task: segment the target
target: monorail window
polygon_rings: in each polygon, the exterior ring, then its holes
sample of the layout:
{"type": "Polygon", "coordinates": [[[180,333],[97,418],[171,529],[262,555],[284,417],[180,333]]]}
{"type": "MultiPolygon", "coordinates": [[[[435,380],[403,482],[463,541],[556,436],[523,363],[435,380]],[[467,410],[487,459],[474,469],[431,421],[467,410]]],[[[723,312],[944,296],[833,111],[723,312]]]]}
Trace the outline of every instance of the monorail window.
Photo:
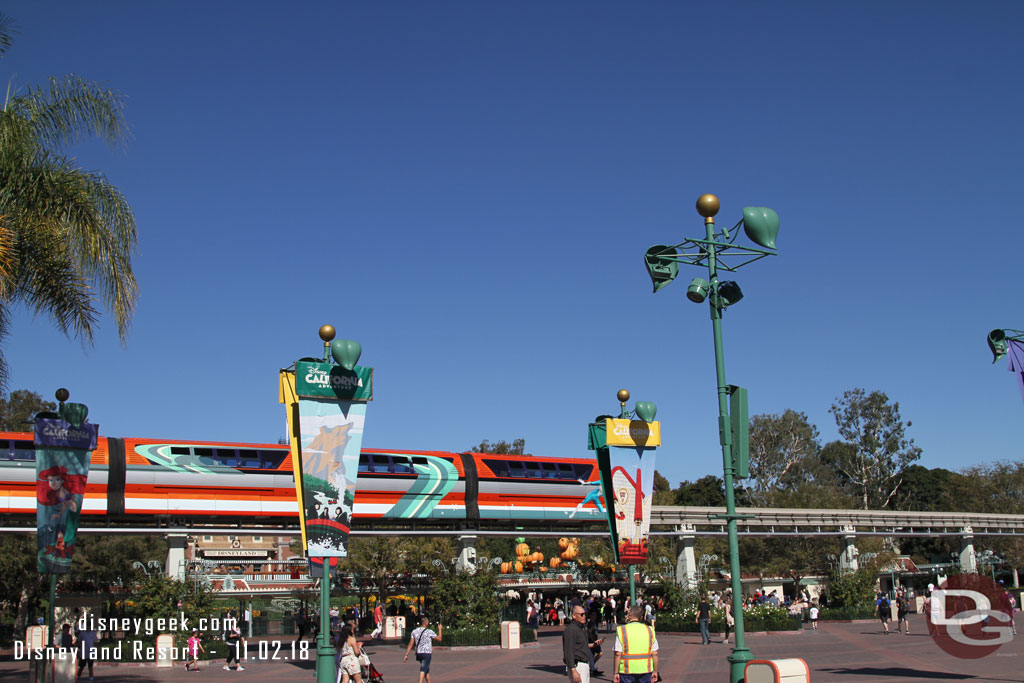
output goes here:
{"type": "Polygon", "coordinates": [[[526,476],[529,478],[533,478],[537,479],[542,478],[541,468],[538,463],[526,463],[526,476]]]}
{"type": "Polygon", "coordinates": [[[576,473],[576,478],[586,481],[589,479],[593,470],[593,465],[584,465],[578,464],[574,466],[576,473]]]}
{"type": "Polygon", "coordinates": [[[371,462],[371,471],[377,473],[387,473],[390,469],[390,460],[388,456],[384,455],[373,455],[371,462]]]}
{"type": "Polygon", "coordinates": [[[284,460],[290,453],[289,451],[281,450],[261,450],[259,453],[263,468],[275,470],[279,468],[284,460]]]}
{"type": "Polygon", "coordinates": [[[187,447],[177,446],[171,446],[171,455],[191,455],[191,448],[187,447]]]}
{"type": "Polygon", "coordinates": [[[576,475],[573,466],[567,463],[556,463],[558,474],[558,478],[563,479],[576,479],[576,475]]]}
{"type": "Polygon", "coordinates": [[[32,441],[17,440],[13,442],[13,448],[9,451],[12,459],[16,460],[35,461],[35,447],[32,441]]]}
{"type": "Polygon", "coordinates": [[[554,463],[541,463],[542,474],[543,478],[548,479],[554,479],[558,477],[555,465],[554,463]]]}
{"type": "Polygon", "coordinates": [[[503,460],[484,459],[483,462],[489,469],[491,469],[495,476],[500,477],[509,477],[508,462],[503,460]]]}
{"type": "Polygon", "coordinates": [[[251,449],[238,449],[237,453],[240,460],[240,467],[247,468],[260,468],[261,464],[258,451],[251,449]]]}
{"type": "Polygon", "coordinates": [[[526,475],[524,462],[511,461],[508,463],[509,467],[509,476],[519,478],[524,478],[526,475]]]}
{"type": "Polygon", "coordinates": [[[363,473],[371,471],[370,466],[369,456],[365,454],[360,454],[358,468],[358,472],[363,473]]]}
{"type": "Polygon", "coordinates": [[[408,457],[404,456],[393,456],[393,469],[394,473],[411,474],[414,472],[408,457]]]}

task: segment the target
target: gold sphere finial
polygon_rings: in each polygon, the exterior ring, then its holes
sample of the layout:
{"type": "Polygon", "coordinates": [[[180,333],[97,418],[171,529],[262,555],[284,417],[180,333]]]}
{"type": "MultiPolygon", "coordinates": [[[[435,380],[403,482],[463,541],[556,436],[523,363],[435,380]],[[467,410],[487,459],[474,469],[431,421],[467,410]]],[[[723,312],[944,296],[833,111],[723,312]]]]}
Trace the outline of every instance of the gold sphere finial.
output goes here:
{"type": "Polygon", "coordinates": [[[65,388],[59,388],[55,393],[55,397],[59,402],[63,403],[67,401],[70,395],[68,390],[65,388]]]}
{"type": "Polygon", "coordinates": [[[707,218],[716,216],[720,208],[720,203],[718,198],[712,194],[703,194],[698,199],[696,203],[697,212],[703,217],[707,218]]]}
{"type": "Polygon", "coordinates": [[[630,392],[626,389],[622,389],[617,392],[617,397],[620,403],[624,404],[629,400],[630,396],[630,392]]]}
{"type": "Polygon", "coordinates": [[[319,335],[322,340],[326,343],[331,342],[335,337],[336,333],[335,329],[333,325],[325,324],[319,328],[319,335]]]}

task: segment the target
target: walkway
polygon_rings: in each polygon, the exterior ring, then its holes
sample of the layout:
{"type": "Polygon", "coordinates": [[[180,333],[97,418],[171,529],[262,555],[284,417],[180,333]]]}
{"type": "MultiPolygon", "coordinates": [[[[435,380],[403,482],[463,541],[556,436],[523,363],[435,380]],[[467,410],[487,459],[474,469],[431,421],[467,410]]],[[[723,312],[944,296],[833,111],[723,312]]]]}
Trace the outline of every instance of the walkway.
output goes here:
{"type": "MultiPolygon", "coordinates": [[[[914,616],[911,635],[895,633],[885,636],[876,622],[838,623],[822,624],[818,630],[784,634],[750,635],[747,643],[757,658],[803,657],[810,665],[813,683],[912,683],[932,681],[956,681],[1005,683],[1024,681],[1024,635],[1001,648],[996,654],[977,660],[960,660],[943,653],[929,638],[920,617],[914,616]]],[[[437,683],[564,683],[559,629],[544,629],[538,644],[515,651],[488,649],[436,650],[431,678],[437,683]]],[[[245,672],[223,672],[221,661],[197,674],[186,674],[180,665],[173,669],[96,667],[96,682],[133,682],[198,680],[238,680],[312,683],[313,663],[248,660],[245,672]]],[[[668,682],[697,683],[724,683],[728,678],[727,647],[717,639],[710,646],[699,646],[699,636],[695,635],[660,635],[661,668],[668,682]]],[[[395,644],[371,645],[366,649],[388,683],[415,683],[418,669],[415,662],[402,663],[403,648],[395,644]]],[[[12,661],[9,655],[0,660],[0,682],[26,680],[27,664],[12,661]]],[[[611,683],[610,661],[598,663],[605,672],[596,682],[611,683]]],[[[256,647],[250,641],[250,658],[256,655],[256,647]]]]}

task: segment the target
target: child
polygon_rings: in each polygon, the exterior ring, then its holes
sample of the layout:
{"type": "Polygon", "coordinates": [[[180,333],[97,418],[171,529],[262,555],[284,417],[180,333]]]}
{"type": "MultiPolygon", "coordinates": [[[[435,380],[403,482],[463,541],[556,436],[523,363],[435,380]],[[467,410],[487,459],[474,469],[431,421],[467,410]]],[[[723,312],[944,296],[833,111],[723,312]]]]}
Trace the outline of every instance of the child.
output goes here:
{"type": "Polygon", "coordinates": [[[817,625],[819,613],[819,607],[815,604],[810,607],[809,614],[811,625],[812,630],[817,630],[817,625]]]}
{"type": "Polygon", "coordinates": [[[185,670],[190,671],[189,665],[192,664],[194,668],[190,670],[198,671],[199,671],[199,651],[206,652],[201,643],[198,629],[193,629],[192,635],[187,642],[187,652],[190,659],[185,665],[185,670]]]}

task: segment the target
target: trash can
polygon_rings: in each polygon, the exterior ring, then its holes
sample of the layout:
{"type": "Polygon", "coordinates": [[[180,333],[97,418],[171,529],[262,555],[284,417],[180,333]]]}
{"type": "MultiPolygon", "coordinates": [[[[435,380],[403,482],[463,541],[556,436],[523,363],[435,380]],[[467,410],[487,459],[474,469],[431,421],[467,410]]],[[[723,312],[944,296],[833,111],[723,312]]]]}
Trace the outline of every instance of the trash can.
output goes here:
{"type": "Polygon", "coordinates": [[[517,621],[503,621],[500,626],[501,628],[501,649],[520,649],[520,623],[517,621]]]}
{"type": "Polygon", "coordinates": [[[810,679],[809,668],[804,660],[796,658],[768,660],[753,660],[747,663],[744,671],[745,683],[809,683],[810,679]]]}

